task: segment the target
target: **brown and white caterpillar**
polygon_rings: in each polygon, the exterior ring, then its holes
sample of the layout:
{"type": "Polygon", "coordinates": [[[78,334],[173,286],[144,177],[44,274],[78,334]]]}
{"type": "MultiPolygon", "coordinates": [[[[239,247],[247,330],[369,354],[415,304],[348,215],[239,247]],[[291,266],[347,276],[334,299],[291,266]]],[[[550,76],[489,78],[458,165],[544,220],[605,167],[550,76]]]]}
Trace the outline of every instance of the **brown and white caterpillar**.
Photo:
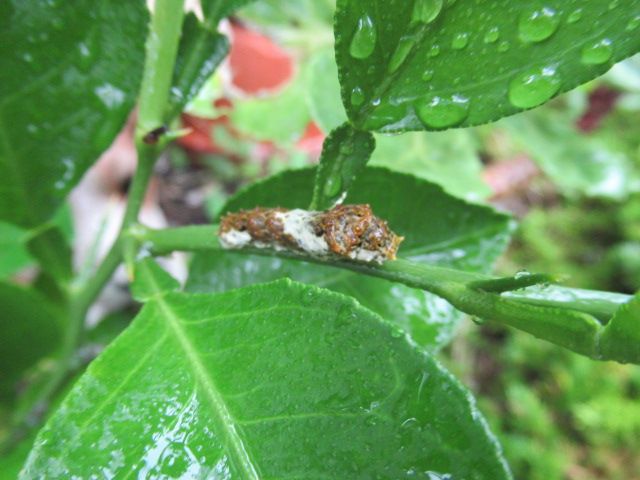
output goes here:
{"type": "Polygon", "coordinates": [[[240,249],[246,247],[301,251],[316,257],[324,257],[337,256],[368,263],[373,262],[381,264],[386,260],[393,260],[403,238],[391,231],[385,221],[373,215],[370,205],[339,205],[327,211],[309,211],[300,209],[268,208],[261,207],[227,214],[221,219],[219,237],[222,247],[228,249],[240,249]]]}

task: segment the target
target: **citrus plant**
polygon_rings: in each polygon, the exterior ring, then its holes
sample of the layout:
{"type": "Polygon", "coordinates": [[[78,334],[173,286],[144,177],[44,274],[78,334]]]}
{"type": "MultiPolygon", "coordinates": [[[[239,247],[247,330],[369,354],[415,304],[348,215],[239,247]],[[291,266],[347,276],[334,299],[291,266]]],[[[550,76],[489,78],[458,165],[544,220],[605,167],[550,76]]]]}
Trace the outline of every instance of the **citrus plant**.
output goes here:
{"type": "Polygon", "coordinates": [[[139,223],[139,212],[155,163],[168,144],[183,134],[172,125],[226,55],[229,43],[217,30],[218,23],[247,0],[202,0],[202,19],[185,12],[182,0],[157,0],[150,14],[143,1],[105,1],[13,0],[0,4],[0,217],[10,235],[19,235],[41,270],[29,287],[0,282],[2,372],[0,380],[5,458],[23,478],[358,478],[507,479],[512,477],[500,447],[469,392],[433,356],[451,340],[463,314],[512,327],[596,360],[640,363],[640,296],[561,287],[550,275],[524,272],[503,278],[491,274],[492,265],[507,245],[514,224],[511,218],[490,208],[458,199],[426,179],[367,164],[376,147],[373,132],[433,131],[484,124],[535,107],[606,72],[614,63],[640,51],[640,0],[595,1],[338,0],[334,14],[335,56],[345,116],[326,138],[318,167],[284,172],[244,188],[226,202],[222,214],[263,207],[326,211],[338,204],[368,204],[403,240],[395,260],[371,261],[310,253],[294,248],[263,248],[254,242],[237,249],[226,249],[219,241],[218,224],[155,230],[139,223]],[[85,172],[114,139],[135,104],[138,108],[135,135],[138,161],[121,230],[109,252],[88,276],[73,272],[69,245],[57,211],[85,172]],[[84,318],[118,265],[125,264],[133,297],[144,306],[132,321],[84,371],[78,357],[90,334],[84,318]],[[153,259],[174,251],[194,252],[187,283],[182,286],[153,259]]]}

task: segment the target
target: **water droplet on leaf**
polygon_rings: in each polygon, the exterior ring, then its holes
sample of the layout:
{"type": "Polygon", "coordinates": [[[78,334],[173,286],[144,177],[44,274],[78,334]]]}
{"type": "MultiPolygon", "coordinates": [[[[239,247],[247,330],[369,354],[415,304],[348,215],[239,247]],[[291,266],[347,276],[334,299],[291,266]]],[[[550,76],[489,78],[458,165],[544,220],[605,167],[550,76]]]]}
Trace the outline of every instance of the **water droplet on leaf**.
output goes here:
{"type": "Polygon", "coordinates": [[[432,69],[428,69],[424,71],[422,75],[422,79],[425,81],[429,81],[433,78],[434,72],[432,69]]]}
{"type": "Polygon", "coordinates": [[[466,32],[463,32],[456,34],[453,39],[451,45],[453,49],[463,49],[467,46],[469,39],[469,34],[466,32]]]}
{"type": "Polygon", "coordinates": [[[351,104],[355,106],[361,106],[365,99],[365,96],[363,91],[360,87],[356,87],[352,89],[351,96],[350,101],[351,99],[351,104]]]}
{"type": "Polygon", "coordinates": [[[405,60],[407,56],[410,52],[414,46],[415,42],[415,38],[412,36],[406,36],[401,38],[396,49],[391,58],[388,67],[388,72],[391,73],[395,72],[405,60]]]}
{"type": "Polygon", "coordinates": [[[429,98],[424,103],[419,103],[416,107],[416,112],[421,121],[428,127],[435,128],[446,128],[458,125],[465,120],[469,112],[469,100],[461,95],[455,94],[449,97],[434,96],[429,98]]]}
{"type": "Polygon", "coordinates": [[[561,84],[561,80],[554,67],[546,67],[529,70],[513,79],[509,86],[509,100],[515,107],[522,108],[531,108],[539,105],[550,99],[560,88],[561,84]]]}
{"type": "Polygon", "coordinates": [[[440,52],[440,48],[439,45],[436,44],[431,47],[427,54],[427,56],[432,58],[438,56],[440,52]]]}
{"type": "Polygon", "coordinates": [[[339,175],[335,175],[328,178],[324,188],[325,195],[329,197],[333,197],[339,194],[342,186],[342,180],[339,175]]]}
{"type": "Polygon", "coordinates": [[[428,24],[436,19],[442,9],[443,4],[443,0],[415,0],[414,7],[412,13],[412,23],[416,22],[428,24]]]}
{"type": "Polygon", "coordinates": [[[498,51],[502,53],[503,53],[509,50],[510,46],[510,43],[507,41],[502,41],[498,46],[498,51]]]}
{"type": "Polygon", "coordinates": [[[613,46],[611,40],[607,39],[602,39],[598,41],[587,45],[582,49],[581,58],[582,63],[589,65],[597,65],[605,63],[611,59],[613,52],[613,46]]]}
{"type": "Polygon", "coordinates": [[[358,20],[358,24],[350,45],[350,55],[355,58],[360,59],[364,59],[370,56],[373,52],[375,48],[377,37],[376,29],[371,18],[365,14],[358,20]]]}
{"type": "Polygon", "coordinates": [[[627,31],[631,31],[639,27],[640,25],[640,15],[638,15],[631,19],[627,25],[626,28],[627,31]]]}
{"type": "Polygon", "coordinates": [[[583,12],[581,8],[579,8],[575,10],[568,16],[567,21],[570,24],[578,22],[582,17],[583,12]]]}
{"type": "Polygon", "coordinates": [[[497,41],[499,37],[499,28],[497,27],[493,27],[487,31],[484,37],[484,42],[487,43],[493,43],[497,41]]]}
{"type": "Polygon", "coordinates": [[[555,32],[559,24],[559,18],[555,10],[549,7],[544,7],[540,8],[535,8],[531,10],[525,10],[520,17],[518,28],[519,30],[519,38],[525,42],[539,42],[547,39],[555,32]]]}

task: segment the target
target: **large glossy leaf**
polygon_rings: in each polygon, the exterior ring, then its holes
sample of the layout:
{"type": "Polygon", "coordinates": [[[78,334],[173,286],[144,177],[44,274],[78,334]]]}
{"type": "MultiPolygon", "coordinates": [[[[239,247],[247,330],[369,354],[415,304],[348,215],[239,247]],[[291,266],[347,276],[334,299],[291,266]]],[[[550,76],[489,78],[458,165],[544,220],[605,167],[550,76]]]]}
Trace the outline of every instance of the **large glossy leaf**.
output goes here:
{"type": "Polygon", "coordinates": [[[38,437],[21,478],[52,477],[132,476],[144,478],[215,478],[238,479],[279,478],[460,478],[497,480],[510,478],[497,446],[470,397],[451,376],[378,317],[346,297],[323,290],[284,281],[217,294],[168,293],[154,296],[132,324],[91,366],[38,437]]]}
{"type": "MultiPolygon", "coordinates": [[[[392,229],[405,237],[398,255],[418,261],[476,271],[487,270],[504,248],[509,236],[509,220],[488,208],[466,203],[443,192],[441,188],[426,181],[380,168],[368,168],[355,182],[346,199],[347,203],[369,203],[376,214],[387,220],[392,229]]],[[[355,297],[364,305],[408,331],[415,341],[430,348],[438,348],[449,340],[460,316],[447,302],[426,292],[390,282],[334,268],[286,260],[223,253],[198,253],[192,262],[188,288],[195,291],[222,291],[256,282],[285,277],[326,287],[355,297]]],[[[259,205],[305,208],[311,195],[314,171],[308,170],[290,171],[249,187],[230,200],[224,211],[234,211],[259,205]]]]}
{"type": "Polygon", "coordinates": [[[350,119],[359,127],[382,131],[432,130],[481,124],[542,104],[557,94],[568,90],[605,72],[616,62],[640,50],[640,0],[546,0],[524,0],[448,1],[440,0],[372,1],[338,0],[335,26],[336,58],[340,73],[343,101],[350,119]]]}
{"type": "Polygon", "coordinates": [[[142,0],[123,2],[115,0],[66,2],[61,0],[13,0],[0,2],[0,218],[24,226],[33,226],[49,218],[85,171],[110,144],[122,126],[133,105],[141,75],[148,12],[142,0]]]}

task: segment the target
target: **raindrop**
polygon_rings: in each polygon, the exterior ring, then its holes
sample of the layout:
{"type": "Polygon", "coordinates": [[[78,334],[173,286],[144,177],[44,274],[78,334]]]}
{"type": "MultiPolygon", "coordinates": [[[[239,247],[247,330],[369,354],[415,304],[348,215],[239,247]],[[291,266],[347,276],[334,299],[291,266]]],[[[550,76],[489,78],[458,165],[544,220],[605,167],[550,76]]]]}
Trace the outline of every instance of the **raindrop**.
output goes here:
{"type": "Polygon", "coordinates": [[[451,45],[453,49],[464,49],[468,44],[469,38],[469,34],[466,32],[463,32],[456,34],[453,39],[451,45]]]}
{"type": "Polygon", "coordinates": [[[513,79],[509,86],[509,99],[513,106],[520,108],[531,108],[539,105],[547,101],[557,93],[561,85],[561,80],[556,71],[555,67],[550,66],[542,68],[536,68],[524,73],[513,79]]]}
{"type": "Polygon", "coordinates": [[[312,290],[308,290],[303,293],[301,300],[302,305],[307,307],[314,304],[314,303],[316,299],[316,295],[314,291],[312,290]]]}
{"type": "Polygon", "coordinates": [[[427,56],[432,58],[438,56],[440,53],[440,49],[439,45],[435,44],[430,49],[427,54],[427,56]]]}
{"type": "Polygon", "coordinates": [[[404,336],[404,331],[401,329],[397,327],[393,327],[391,330],[391,336],[394,338],[399,338],[403,336],[404,336]]]}
{"type": "Polygon", "coordinates": [[[519,271],[515,273],[514,278],[516,279],[520,279],[525,278],[531,275],[531,274],[529,271],[525,270],[519,270],[519,271]]]}
{"type": "Polygon", "coordinates": [[[559,18],[555,10],[549,7],[543,7],[530,10],[526,10],[521,16],[519,22],[519,38],[525,42],[539,42],[547,39],[555,32],[559,24],[559,18]]]}
{"type": "Polygon", "coordinates": [[[38,129],[38,128],[36,125],[32,124],[28,124],[26,128],[29,133],[37,133],[38,129]]]}
{"type": "Polygon", "coordinates": [[[25,62],[30,63],[33,61],[33,58],[31,54],[29,53],[24,53],[22,57],[25,62]]]}
{"type": "Polygon", "coordinates": [[[460,124],[467,118],[469,111],[469,100],[465,97],[459,94],[455,94],[448,97],[434,96],[427,99],[427,101],[420,103],[416,106],[416,112],[421,121],[428,127],[435,128],[446,128],[455,126],[460,124]]]}
{"type": "Polygon", "coordinates": [[[415,38],[412,36],[406,36],[401,38],[397,47],[390,60],[388,67],[388,72],[391,73],[395,72],[402,64],[406,59],[408,55],[414,46],[415,42],[415,38]]]}
{"type": "Polygon", "coordinates": [[[90,53],[89,47],[88,47],[86,43],[82,42],[78,45],[78,46],[81,56],[86,57],[88,57],[90,53]]]}
{"type": "Polygon", "coordinates": [[[352,89],[350,100],[351,100],[351,104],[355,106],[361,106],[365,99],[365,96],[363,91],[360,87],[356,87],[352,89]]]}
{"type": "Polygon", "coordinates": [[[588,65],[597,65],[605,63],[611,59],[613,52],[612,40],[606,38],[585,46],[581,53],[581,62],[588,65]]]}
{"type": "Polygon", "coordinates": [[[433,78],[434,72],[432,69],[428,69],[424,71],[422,75],[422,79],[425,81],[429,81],[433,78]]]}
{"type": "Polygon", "coordinates": [[[626,31],[630,31],[634,30],[640,26],[640,15],[636,16],[630,20],[626,27],[626,31]]]}
{"type": "Polygon", "coordinates": [[[60,190],[65,189],[74,176],[75,170],[75,165],[71,158],[63,158],[62,163],[64,170],[59,180],[56,181],[54,185],[55,189],[60,190]]]}
{"type": "Polygon", "coordinates": [[[377,36],[376,29],[371,18],[365,14],[358,20],[358,24],[350,45],[350,55],[355,58],[360,59],[364,59],[370,56],[373,52],[375,48],[377,36]]]}
{"type": "Polygon", "coordinates": [[[416,22],[428,24],[436,19],[442,9],[443,4],[443,0],[415,0],[414,7],[412,13],[412,23],[416,22]]]}
{"type": "Polygon", "coordinates": [[[377,97],[379,98],[376,98],[371,101],[371,105],[375,107],[379,106],[381,103],[381,98],[377,97]]]}
{"type": "Polygon", "coordinates": [[[498,48],[497,48],[499,52],[503,53],[509,50],[510,46],[510,43],[507,41],[502,41],[498,46],[498,48]]]}
{"type": "Polygon", "coordinates": [[[125,93],[121,90],[109,83],[104,84],[95,88],[94,91],[95,94],[108,109],[114,109],[120,106],[124,102],[125,98],[125,93]]]}
{"type": "Polygon", "coordinates": [[[342,180],[339,175],[335,175],[328,178],[326,183],[324,187],[324,194],[329,197],[333,197],[339,194],[342,186],[342,180]]]}
{"type": "Polygon", "coordinates": [[[581,8],[579,8],[575,10],[567,17],[567,22],[571,24],[577,22],[582,18],[583,12],[581,8]]]}
{"type": "Polygon", "coordinates": [[[609,10],[612,10],[618,7],[619,5],[619,0],[612,0],[608,6],[609,10]]]}
{"type": "Polygon", "coordinates": [[[484,37],[484,42],[487,43],[493,43],[497,41],[499,37],[499,28],[497,27],[493,27],[487,31],[484,37]]]}

